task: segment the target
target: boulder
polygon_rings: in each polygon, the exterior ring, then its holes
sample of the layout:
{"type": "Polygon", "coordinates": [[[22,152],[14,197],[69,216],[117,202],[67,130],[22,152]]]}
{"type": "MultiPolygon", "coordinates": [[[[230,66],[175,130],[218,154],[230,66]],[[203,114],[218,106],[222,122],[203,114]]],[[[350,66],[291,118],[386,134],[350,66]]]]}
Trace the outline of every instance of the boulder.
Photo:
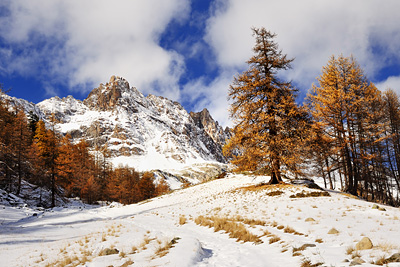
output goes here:
{"type": "Polygon", "coordinates": [[[349,266],[361,265],[362,264],[366,262],[362,259],[358,257],[357,257],[353,259],[349,266]]]}
{"type": "Polygon", "coordinates": [[[339,231],[337,229],[333,228],[329,230],[328,234],[339,234],[339,231]]]}
{"type": "Polygon", "coordinates": [[[372,242],[368,237],[364,237],[361,241],[356,244],[356,250],[364,250],[371,249],[373,246],[372,242]]]}
{"type": "Polygon", "coordinates": [[[100,253],[99,256],[106,256],[116,254],[120,253],[119,252],[119,250],[115,248],[107,248],[103,249],[100,253]]]}

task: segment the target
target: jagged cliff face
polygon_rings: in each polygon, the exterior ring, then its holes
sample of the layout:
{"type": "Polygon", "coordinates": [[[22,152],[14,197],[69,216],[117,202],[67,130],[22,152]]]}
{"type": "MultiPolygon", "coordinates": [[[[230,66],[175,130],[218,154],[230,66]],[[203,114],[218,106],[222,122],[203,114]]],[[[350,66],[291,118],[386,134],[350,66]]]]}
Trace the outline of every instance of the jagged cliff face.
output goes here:
{"type": "Polygon", "coordinates": [[[76,140],[84,139],[93,147],[107,146],[110,151],[114,164],[127,164],[139,169],[162,169],[175,168],[181,164],[188,164],[207,161],[214,161],[225,162],[222,152],[222,146],[229,135],[229,131],[224,131],[212,118],[206,109],[198,113],[189,113],[178,103],[165,98],[152,95],[146,97],[134,87],[129,87],[129,83],[121,77],[112,76],[109,82],[94,89],[84,101],[77,100],[70,96],[62,99],[55,97],[41,102],[35,106],[47,118],[54,114],[58,122],[55,128],[64,134],[69,133],[76,140]]]}
{"type": "Polygon", "coordinates": [[[230,138],[231,136],[231,132],[230,130],[227,126],[224,131],[221,126],[219,126],[218,122],[213,119],[207,109],[204,109],[200,112],[190,112],[190,116],[191,116],[195,123],[200,129],[204,129],[204,130],[212,139],[215,143],[221,146],[225,144],[226,140],[230,138]]]}

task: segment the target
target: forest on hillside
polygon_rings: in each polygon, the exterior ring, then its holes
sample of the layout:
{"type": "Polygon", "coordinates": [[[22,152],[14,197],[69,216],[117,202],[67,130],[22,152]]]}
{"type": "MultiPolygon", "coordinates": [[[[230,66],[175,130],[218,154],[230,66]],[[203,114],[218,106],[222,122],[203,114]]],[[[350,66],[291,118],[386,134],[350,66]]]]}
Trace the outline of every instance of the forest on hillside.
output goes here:
{"type": "Polygon", "coordinates": [[[170,190],[164,179],[156,185],[153,173],[147,172],[140,174],[132,168],[120,166],[115,169],[109,161],[109,152],[106,146],[96,146],[92,153],[84,139],[74,144],[70,135],[61,136],[54,128],[54,117],[50,120],[51,124],[46,126],[45,122],[39,119],[37,115],[29,112],[28,116],[21,110],[4,100],[0,100],[0,189],[19,195],[24,180],[35,186],[45,188],[51,192],[51,199],[40,199],[39,205],[46,207],[55,207],[57,199],[67,197],[78,197],[87,203],[94,203],[98,201],[116,201],[126,204],[135,203],[164,193],[170,190]]]}
{"type": "MultiPolygon", "coordinates": [[[[344,191],[368,200],[396,206],[400,205],[400,98],[391,88],[382,93],[366,76],[354,57],[332,56],[311,88],[302,106],[296,103],[296,89],[291,82],[282,80],[279,74],[288,69],[293,60],[282,53],[274,39],[276,35],[263,28],[253,28],[253,34],[255,38],[254,54],[248,61],[248,69],[234,78],[229,90],[230,112],[234,125],[231,136],[224,148],[224,154],[236,167],[236,171],[251,171],[271,175],[270,184],[283,183],[282,176],[300,178],[306,175],[304,171],[312,169],[325,180],[325,187],[333,189],[340,188],[344,191]]],[[[92,152],[84,140],[74,144],[70,135],[62,136],[55,131],[53,120],[47,125],[32,113],[27,115],[5,100],[0,100],[0,188],[19,196],[23,180],[51,190],[51,201],[42,205],[55,206],[55,197],[78,197],[89,203],[101,200],[113,200],[129,204],[161,194],[169,190],[165,181],[155,185],[153,173],[145,173],[141,175],[132,168],[122,167],[115,168],[109,164],[107,147],[95,147],[92,152]]]]}
{"type": "Polygon", "coordinates": [[[343,191],[373,201],[399,206],[400,178],[400,107],[399,96],[390,87],[383,93],[368,79],[354,57],[332,56],[311,88],[302,106],[296,104],[296,89],[291,82],[280,79],[279,74],[290,68],[291,59],[282,53],[274,39],[276,35],[263,28],[253,28],[253,34],[255,38],[254,55],[247,61],[249,69],[235,77],[229,91],[229,97],[232,102],[230,112],[231,116],[234,121],[233,136],[224,148],[225,155],[232,157],[238,171],[260,171],[271,175],[270,183],[282,183],[282,175],[298,177],[304,176],[304,169],[315,168],[325,182],[325,187],[335,189],[338,182],[343,191]]]}

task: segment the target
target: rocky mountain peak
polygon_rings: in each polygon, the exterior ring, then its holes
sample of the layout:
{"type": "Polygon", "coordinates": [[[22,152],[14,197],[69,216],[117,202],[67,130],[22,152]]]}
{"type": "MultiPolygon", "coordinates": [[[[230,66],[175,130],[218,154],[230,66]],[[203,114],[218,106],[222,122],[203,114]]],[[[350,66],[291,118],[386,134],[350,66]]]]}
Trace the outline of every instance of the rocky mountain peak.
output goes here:
{"type": "Polygon", "coordinates": [[[226,140],[229,136],[230,131],[226,130],[224,131],[217,121],[214,120],[207,109],[205,108],[200,112],[190,112],[190,115],[195,123],[197,127],[204,130],[213,140],[216,143],[222,146],[225,144],[226,140]]]}
{"type": "Polygon", "coordinates": [[[138,111],[129,102],[132,100],[134,100],[143,106],[144,96],[134,87],[130,88],[128,81],[121,77],[112,75],[110,79],[106,84],[101,83],[98,87],[92,90],[84,101],[84,104],[90,108],[99,111],[112,111],[118,106],[131,106],[133,109],[133,113],[138,111]]]}
{"type": "Polygon", "coordinates": [[[46,121],[54,114],[57,120],[56,129],[63,134],[69,133],[76,142],[83,139],[94,149],[99,146],[107,148],[112,162],[115,166],[120,164],[132,166],[140,170],[181,168],[182,165],[212,161],[227,162],[222,153],[222,146],[225,142],[226,134],[206,109],[198,113],[188,113],[180,103],[160,96],[150,95],[146,97],[134,87],[130,87],[128,82],[123,77],[113,76],[106,84],[100,84],[97,88],[93,89],[84,101],[77,100],[71,96],[64,98],[55,97],[43,101],[35,105],[22,100],[14,100],[23,102],[27,113],[32,110],[46,121]]]}

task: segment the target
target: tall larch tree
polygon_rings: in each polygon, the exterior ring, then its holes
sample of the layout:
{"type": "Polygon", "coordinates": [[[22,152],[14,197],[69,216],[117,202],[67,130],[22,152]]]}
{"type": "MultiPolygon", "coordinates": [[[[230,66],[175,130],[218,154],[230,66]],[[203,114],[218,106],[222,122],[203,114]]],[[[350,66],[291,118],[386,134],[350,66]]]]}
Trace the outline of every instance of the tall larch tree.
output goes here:
{"type": "MultiPolygon", "coordinates": [[[[13,131],[11,130],[14,126],[15,121],[13,113],[9,109],[9,104],[5,100],[0,99],[0,188],[11,191],[13,190],[13,176],[15,172],[13,166],[14,168],[14,153],[11,144],[13,144],[13,131]]],[[[2,93],[2,87],[0,83],[0,93],[2,93]]]]}
{"type": "Polygon", "coordinates": [[[59,155],[59,151],[60,139],[56,133],[50,129],[46,129],[45,123],[41,119],[37,125],[36,133],[34,138],[35,140],[35,145],[40,166],[45,172],[45,178],[47,179],[46,186],[50,188],[51,192],[51,206],[54,207],[55,205],[55,198],[57,191],[57,184],[56,184],[58,176],[58,164],[57,159],[59,155]]]}
{"type": "Polygon", "coordinates": [[[400,193],[400,130],[400,102],[399,97],[394,90],[389,88],[383,94],[384,108],[385,120],[387,127],[387,134],[389,137],[386,141],[386,149],[388,157],[388,166],[390,174],[397,186],[397,189],[400,193]]]}
{"type": "Polygon", "coordinates": [[[233,136],[224,148],[225,155],[232,157],[232,163],[237,166],[237,170],[264,171],[271,173],[270,184],[281,183],[282,165],[287,170],[297,173],[299,171],[298,164],[301,158],[299,151],[305,123],[305,112],[295,104],[295,89],[290,82],[284,81],[278,78],[278,72],[289,69],[292,61],[278,49],[278,45],[273,39],[277,36],[263,28],[252,28],[255,44],[253,48],[254,55],[247,62],[249,69],[235,77],[229,91],[229,98],[231,102],[230,114],[234,121],[233,136]]]}
{"type": "Polygon", "coordinates": [[[30,147],[31,137],[32,133],[31,133],[27,123],[27,119],[25,114],[22,110],[18,110],[16,113],[14,128],[8,130],[12,130],[14,135],[13,148],[15,155],[16,170],[17,180],[17,185],[16,194],[19,195],[21,191],[22,180],[25,179],[26,181],[28,176],[29,170],[29,165],[30,147]]]}

